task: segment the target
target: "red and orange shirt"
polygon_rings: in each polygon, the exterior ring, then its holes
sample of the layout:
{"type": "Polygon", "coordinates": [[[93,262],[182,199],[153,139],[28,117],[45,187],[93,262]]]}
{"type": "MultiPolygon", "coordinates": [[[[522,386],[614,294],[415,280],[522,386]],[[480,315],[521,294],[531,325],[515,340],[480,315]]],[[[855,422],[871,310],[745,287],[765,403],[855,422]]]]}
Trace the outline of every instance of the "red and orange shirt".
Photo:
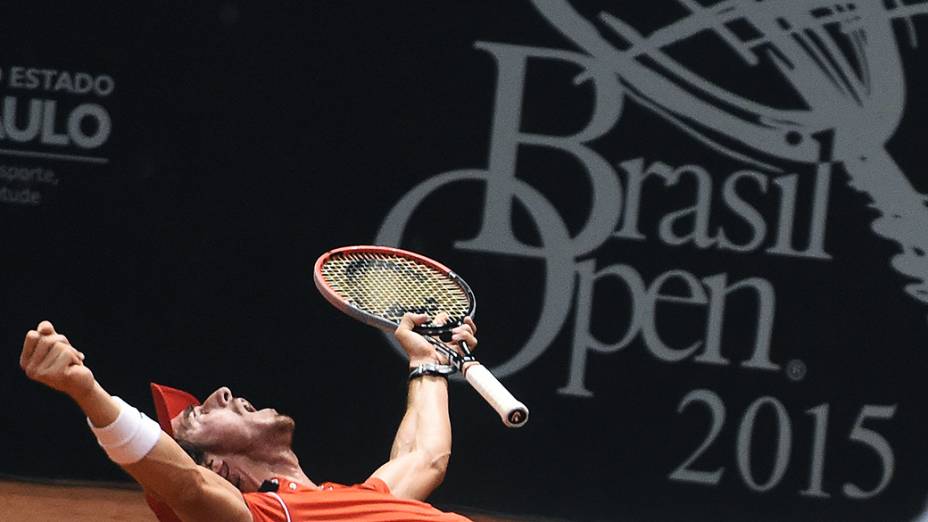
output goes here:
{"type": "Polygon", "coordinates": [[[307,522],[320,521],[385,522],[471,522],[466,517],[452,513],[443,512],[424,502],[394,497],[381,479],[371,478],[364,483],[350,486],[325,482],[317,489],[283,479],[278,478],[278,492],[244,493],[245,500],[255,522],[307,522]]]}

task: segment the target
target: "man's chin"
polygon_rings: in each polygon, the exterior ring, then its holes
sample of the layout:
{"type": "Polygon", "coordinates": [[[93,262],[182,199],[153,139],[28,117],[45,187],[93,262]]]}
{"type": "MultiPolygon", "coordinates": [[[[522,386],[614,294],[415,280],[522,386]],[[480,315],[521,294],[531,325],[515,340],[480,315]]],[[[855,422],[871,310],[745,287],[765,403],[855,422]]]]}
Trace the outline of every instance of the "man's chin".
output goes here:
{"type": "Polygon", "coordinates": [[[293,418],[285,415],[278,415],[275,419],[274,431],[276,432],[285,446],[292,448],[293,436],[295,429],[295,422],[293,418]]]}
{"type": "Polygon", "coordinates": [[[289,439],[291,439],[295,428],[295,423],[294,419],[286,415],[280,414],[276,414],[273,419],[272,425],[273,427],[273,431],[277,433],[283,434],[289,439]]]}
{"type": "Polygon", "coordinates": [[[278,423],[291,433],[295,430],[295,422],[293,418],[283,414],[279,414],[277,418],[278,423]]]}

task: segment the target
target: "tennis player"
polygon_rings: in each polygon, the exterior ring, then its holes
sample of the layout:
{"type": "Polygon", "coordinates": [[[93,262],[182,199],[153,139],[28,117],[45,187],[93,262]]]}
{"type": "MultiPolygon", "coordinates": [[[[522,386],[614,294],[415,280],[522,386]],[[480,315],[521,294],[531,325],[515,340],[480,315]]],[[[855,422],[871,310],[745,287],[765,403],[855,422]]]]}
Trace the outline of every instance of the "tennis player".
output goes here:
{"type": "MultiPolygon", "coordinates": [[[[350,486],[315,482],[306,475],[291,447],[294,420],[271,409],[256,410],[246,399],[235,397],[228,388],[219,388],[200,405],[193,396],[171,388],[153,385],[161,425],[103,389],[84,362],[86,357],[46,320],[26,334],[20,364],[29,378],[69,395],[83,411],[90,427],[108,456],[144,487],[152,507],[161,521],[208,522],[271,522],[347,520],[362,522],[468,521],[464,516],[439,511],[423,501],[443,481],[451,451],[451,429],[448,409],[447,370],[432,345],[412,329],[430,320],[425,314],[406,314],[394,334],[407,354],[411,369],[406,412],[400,423],[388,461],[375,470],[363,483],[350,486]]],[[[456,348],[460,341],[476,347],[476,325],[469,318],[454,330],[451,345],[456,348]]]]}

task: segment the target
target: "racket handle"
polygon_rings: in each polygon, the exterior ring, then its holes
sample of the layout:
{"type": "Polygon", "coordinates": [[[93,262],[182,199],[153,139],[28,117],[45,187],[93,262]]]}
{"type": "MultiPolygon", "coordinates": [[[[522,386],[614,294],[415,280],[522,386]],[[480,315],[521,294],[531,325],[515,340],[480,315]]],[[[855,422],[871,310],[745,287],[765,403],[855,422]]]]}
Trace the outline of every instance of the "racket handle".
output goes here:
{"type": "Polygon", "coordinates": [[[508,427],[513,428],[521,427],[527,422],[529,412],[527,407],[513,396],[496,378],[486,367],[478,363],[472,363],[465,370],[465,378],[478,392],[500,415],[504,424],[508,427]]]}

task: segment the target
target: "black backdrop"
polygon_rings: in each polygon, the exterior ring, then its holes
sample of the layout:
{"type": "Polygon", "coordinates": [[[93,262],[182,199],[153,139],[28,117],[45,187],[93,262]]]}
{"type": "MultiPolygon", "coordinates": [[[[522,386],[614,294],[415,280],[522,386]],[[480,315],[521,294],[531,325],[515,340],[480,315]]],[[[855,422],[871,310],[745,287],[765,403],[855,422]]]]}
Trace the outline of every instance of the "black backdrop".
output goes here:
{"type": "MultiPolygon", "coordinates": [[[[3,96],[17,98],[21,126],[29,100],[56,100],[56,127],[64,130],[67,112],[87,102],[100,105],[112,121],[106,140],[92,148],[2,138],[0,334],[8,362],[0,366],[0,391],[7,400],[0,416],[0,473],[120,481],[124,475],[105,459],[67,399],[27,381],[15,363],[24,332],[46,317],[84,351],[98,379],[111,392],[149,410],[148,381],[178,386],[203,397],[218,385],[297,417],[296,450],[311,478],[351,483],[362,480],[385,459],[405,401],[404,363],[382,335],[341,316],[316,294],[311,277],[312,261],[330,247],[384,240],[389,213],[414,187],[449,171],[490,167],[498,102],[500,54],[486,51],[486,44],[583,52],[528,2],[239,2],[30,3],[5,6],[0,39],[3,96]],[[28,85],[28,68],[107,75],[116,87],[105,96],[28,85]]],[[[455,448],[449,475],[433,502],[576,520],[912,520],[923,508],[928,495],[924,377],[928,359],[928,307],[902,290],[907,280],[889,265],[898,246],[872,232],[868,195],[850,188],[848,170],[837,162],[831,176],[824,242],[827,259],[769,254],[773,239],[746,253],[659,240],[661,216],[693,204],[694,180],[669,188],[652,178],[638,217],[643,238],[611,237],[584,251],[555,243],[526,202],[512,206],[511,230],[523,245],[545,245],[539,255],[462,246],[482,232],[487,185],[475,175],[439,188],[418,204],[397,243],[443,260],[465,277],[477,293],[482,358],[490,367],[512,361],[536,327],[543,307],[561,290],[568,304],[536,358],[506,373],[503,382],[532,408],[531,421],[522,430],[507,430],[476,394],[458,381],[452,389],[455,448]],[[577,310],[590,314],[591,331],[604,343],[617,343],[633,314],[654,314],[657,334],[677,349],[704,337],[707,309],[670,303],[630,306],[628,289],[613,278],[601,280],[591,304],[578,306],[584,271],[621,266],[639,275],[646,287],[673,269],[700,280],[725,273],[727,284],[759,277],[776,293],[770,325],[772,369],[744,367],[754,345],[760,308],[750,289],[728,296],[721,342],[726,364],[661,360],[640,335],[614,353],[597,353],[578,341],[577,310]],[[569,258],[570,278],[553,287],[555,259],[569,258]],[[864,499],[849,498],[848,484],[879,493],[864,499]]],[[[773,234],[779,209],[773,179],[797,172],[797,245],[807,241],[816,166],[769,161],[780,173],[720,152],[626,96],[619,122],[590,143],[628,188],[629,161],[701,166],[711,174],[713,210],[724,208],[722,182],[729,174],[752,168],[769,180],[767,190],[743,189],[773,234]]],[[[539,134],[565,135],[583,128],[598,109],[589,84],[571,82],[581,69],[567,62],[543,61],[527,70],[521,126],[539,134]]],[[[555,148],[520,147],[517,174],[547,199],[573,237],[589,222],[595,190],[580,161],[555,148]]],[[[903,119],[886,147],[916,190],[928,191],[922,152],[928,114],[925,50],[911,45],[904,19],[895,23],[908,95],[903,119]]],[[[705,41],[692,39],[701,73],[779,97],[776,82],[752,77],[705,41]]],[[[682,3],[662,2],[626,8],[634,22],[654,28],[679,18],[682,3]]],[[[714,210],[708,220],[744,245],[752,229],[730,212],[714,210]]],[[[660,295],[688,294],[678,276],[660,295]]],[[[928,34],[924,19],[915,17],[915,35],[928,34]]],[[[913,229],[923,245],[928,230],[913,229]]]]}

